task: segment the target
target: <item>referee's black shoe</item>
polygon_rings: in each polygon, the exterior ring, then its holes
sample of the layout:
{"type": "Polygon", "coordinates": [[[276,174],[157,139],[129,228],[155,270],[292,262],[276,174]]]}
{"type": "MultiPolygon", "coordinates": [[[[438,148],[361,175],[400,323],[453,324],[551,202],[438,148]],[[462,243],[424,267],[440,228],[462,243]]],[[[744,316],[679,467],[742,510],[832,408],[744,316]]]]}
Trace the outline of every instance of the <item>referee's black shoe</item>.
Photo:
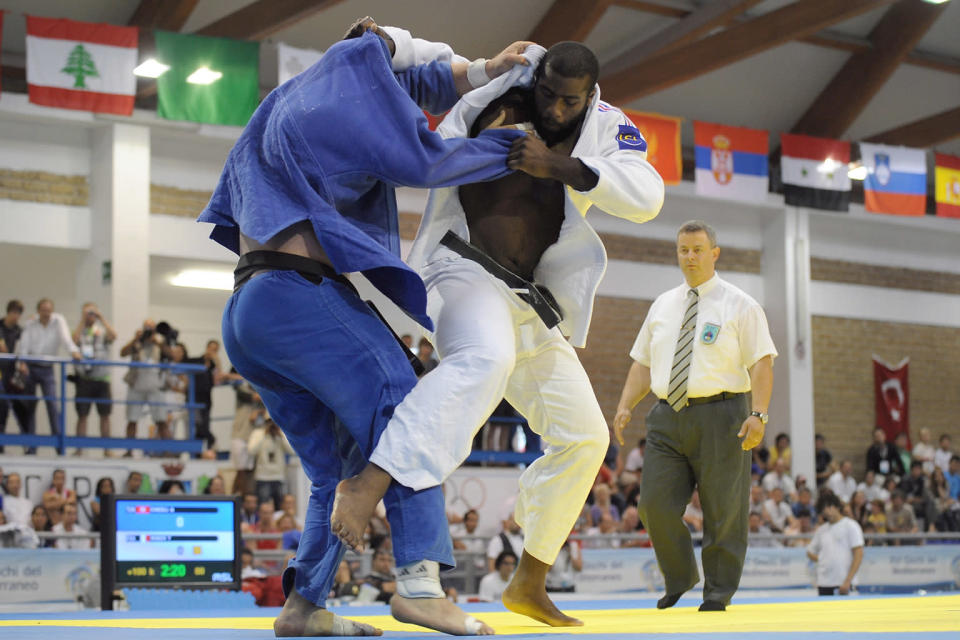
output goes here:
{"type": "Polygon", "coordinates": [[[699,606],[699,611],[725,611],[726,605],[718,601],[706,600],[699,606]]]}

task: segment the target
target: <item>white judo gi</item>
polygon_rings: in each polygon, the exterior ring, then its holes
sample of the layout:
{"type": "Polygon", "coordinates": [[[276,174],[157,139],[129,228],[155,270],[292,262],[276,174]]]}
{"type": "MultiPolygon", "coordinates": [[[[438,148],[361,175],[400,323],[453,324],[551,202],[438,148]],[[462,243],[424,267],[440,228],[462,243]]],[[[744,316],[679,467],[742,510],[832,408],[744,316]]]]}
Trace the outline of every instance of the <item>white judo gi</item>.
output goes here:
{"type": "MultiPolygon", "coordinates": [[[[473,262],[438,244],[448,229],[469,241],[469,232],[456,187],[432,190],[408,263],[422,275],[428,292],[428,312],[437,330],[432,336],[441,363],[421,380],[397,408],[370,459],[400,483],[418,490],[442,483],[469,456],[473,437],[503,397],[526,418],[532,430],[543,438],[546,451],[521,476],[515,516],[525,533],[525,550],[544,563],[551,565],[580,513],[609,445],[608,428],[590,383],[573,347],[585,345],[596,290],[607,266],[606,253],[599,237],[584,218],[590,207],[639,223],[655,218],[663,204],[663,180],[646,159],[645,145],[623,112],[599,100],[597,88],[572,153],[600,177],[596,187],[583,193],[566,186],[564,219],[557,242],[547,248],[534,272],[534,281],[549,288],[563,312],[563,322],[548,330],[534,310],[504,283],[473,262]]],[[[476,117],[488,103],[514,85],[529,85],[544,49],[538,46],[527,49],[530,67],[520,66],[462,97],[437,129],[445,137],[465,137],[476,117]]],[[[415,51],[405,55],[413,62],[438,54],[437,44],[418,50],[415,42],[392,29],[400,53],[412,44],[415,51]]]]}

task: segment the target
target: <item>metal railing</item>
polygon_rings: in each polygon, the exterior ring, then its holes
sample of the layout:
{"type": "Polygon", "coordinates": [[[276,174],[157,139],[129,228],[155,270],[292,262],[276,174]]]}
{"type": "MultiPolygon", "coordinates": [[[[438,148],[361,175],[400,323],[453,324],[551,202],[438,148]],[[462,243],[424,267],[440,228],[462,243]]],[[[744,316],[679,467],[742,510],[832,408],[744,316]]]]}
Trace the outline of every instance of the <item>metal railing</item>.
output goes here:
{"type": "MultiPolygon", "coordinates": [[[[168,362],[164,363],[147,363],[136,361],[121,361],[86,359],[79,360],[45,356],[20,356],[12,354],[0,354],[0,362],[9,361],[31,363],[57,367],[59,374],[58,386],[59,394],[55,396],[4,393],[4,388],[0,388],[0,400],[28,402],[52,401],[58,403],[57,434],[46,436],[40,436],[33,433],[16,435],[0,434],[0,446],[19,445],[26,447],[52,446],[63,456],[67,447],[137,449],[147,451],[200,453],[203,443],[195,439],[195,422],[194,409],[201,409],[206,406],[195,401],[195,375],[206,371],[203,365],[168,362]],[[66,411],[68,402],[79,402],[95,404],[151,406],[158,406],[188,410],[188,440],[121,438],[107,438],[92,436],[66,436],[66,411]],[[186,403],[146,402],[129,402],[125,400],[77,397],[67,397],[68,365],[113,367],[122,368],[162,369],[177,374],[186,374],[188,378],[186,403]]],[[[36,428],[36,406],[32,410],[34,432],[36,428]]]]}

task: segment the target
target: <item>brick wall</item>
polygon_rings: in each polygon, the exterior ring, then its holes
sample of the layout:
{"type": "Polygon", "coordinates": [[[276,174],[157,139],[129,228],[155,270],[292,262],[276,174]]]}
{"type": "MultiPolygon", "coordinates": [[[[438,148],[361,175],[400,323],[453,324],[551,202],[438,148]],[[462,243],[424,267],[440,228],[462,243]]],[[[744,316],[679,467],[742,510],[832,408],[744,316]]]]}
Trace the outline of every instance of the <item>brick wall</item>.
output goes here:
{"type": "Polygon", "coordinates": [[[19,171],[0,169],[0,199],[78,206],[87,206],[89,196],[89,188],[86,176],[68,176],[39,171],[19,171]]]}
{"type": "Polygon", "coordinates": [[[151,184],[150,193],[150,209],[151,213],[163,214],[187,217],[195,219],[205,207],[211,197],[212,191],[178,189],[174,187],[151,184]]]}
{"type": "Polygon", "coordinates": [[[904,357],[910,357],[909,381],[910,393],[909,410],[912,437],[916,438],[921,427],[930,427],[935,440],[943,433],[950,433],[956,449],[960,441],[960,330],[953,328],[815,316],[812,320],[813,342],[815,421],[817,431],[824,434],[835,459],[850,458],[858,477],[862,475],[865,465],[865,454],[870,442],[875,418],[872,353],[891,364],[899,363],[904,357]]]}

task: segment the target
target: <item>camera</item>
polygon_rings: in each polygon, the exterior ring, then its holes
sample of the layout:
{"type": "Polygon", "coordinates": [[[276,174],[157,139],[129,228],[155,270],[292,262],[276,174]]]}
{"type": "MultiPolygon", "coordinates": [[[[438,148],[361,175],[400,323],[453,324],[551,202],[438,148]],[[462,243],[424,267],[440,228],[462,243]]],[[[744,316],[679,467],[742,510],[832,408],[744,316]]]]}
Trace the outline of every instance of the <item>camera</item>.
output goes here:
{"type": "Polygon", "coordinates": [[[179,330],[175,329],[167,321],[161,321],[156,326],[156,333],[162,336],[168,346],[174,346],[177,342],[179,335],[179,330]]]}

